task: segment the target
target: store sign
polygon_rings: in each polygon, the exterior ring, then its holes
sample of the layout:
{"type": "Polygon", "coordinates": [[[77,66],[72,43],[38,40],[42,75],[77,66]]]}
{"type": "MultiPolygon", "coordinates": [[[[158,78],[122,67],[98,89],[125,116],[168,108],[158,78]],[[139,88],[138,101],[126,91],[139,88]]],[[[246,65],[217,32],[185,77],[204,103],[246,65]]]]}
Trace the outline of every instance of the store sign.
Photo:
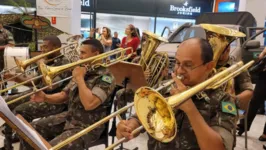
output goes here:
{"type": "Polygon", "coordinates": [[[86,12],[94,11],[93,10],[93,3],[92,5],[93,0],[81,0],[81,11],[86,12]]]}
{"type": "Polygon", "coordinates": [[[159,9],[158,10],[160,15],[179,16],[187,17],[192,18],[190,17],[194,18],[198,16],[202,13],[207,12],[212,12],[212,5],[211,1],[213,0],[186,0],[181,2],[179,1],[174,0],[170,0],[168,1],[160,1],[159,9]]]}
{"type": "Polygon", "coordinates": [[[81,0],[81,6],[88,7],[90,7],[90,0],[81,0]]]}
{"type": "Polygon", "coordinates": [[[37,0],[37,11],[38,15],[42,16],[46,16],[53,17],[51,16],[62,17],[67,17],[71,16],[72,10],[72,0],[37,0]]]}
{"type": "Polygon", "coordinates": [[[170,11],[172,12],[176,12],[177,14],[186,15],[193,15],[193,13],[201,13],[201,7],[193,6],[189,6],[188,2],[185,2],[182,7],[177,6],[173,5],[170,5],[170,11]]]}

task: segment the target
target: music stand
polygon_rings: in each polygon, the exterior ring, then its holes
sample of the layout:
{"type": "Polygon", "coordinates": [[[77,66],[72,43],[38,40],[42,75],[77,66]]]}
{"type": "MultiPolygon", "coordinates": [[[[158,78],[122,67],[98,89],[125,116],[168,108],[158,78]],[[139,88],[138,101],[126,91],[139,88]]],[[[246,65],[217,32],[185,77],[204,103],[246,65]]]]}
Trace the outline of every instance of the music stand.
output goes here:
{"type": "Polygon", "coordinates": [[[119,62],[115,64],[108,67],[108,68],[112,74],[115,78],[116,82],[116,84],[124,87],[125,85],[124,81],[129,80],[125,83],[128,84],[125,86],[129,89],[131,89],[134,91],[143,86],[147,86],[148,85],[144,75],[144,72],[142,68],[143,67],[138,64],[135,64],[123,61],[124,62],[119,62]]]}
{"type": "MultiPolygon", "coordinates": [[[[124,87],[125,91],[128,89],[132,89],[134,91],[143,86],[147,86],[148,85],[144,75],[144,73],[143,69],[141,65],[127,62],[123,61],[124,62],[119,62],[115,64],[108,67],[108,68],[112,74],[115,78],[116,85],[118,85],[124,87]]],[[[114,117],[113,122],[112,124],[116,126],[116,117],[114,117]]],[[[117,103],[116,101],[114,104],[114,111],[116,111],[117,103]]],[[[123,146],[123,144],[122,143],[119,149],[124,149],[123,146]]],[[[114,143],[114,136],[112,136],[112,143],[114,143]]],[[[123,95],[126,96],[126,94],[123,95]]]]}

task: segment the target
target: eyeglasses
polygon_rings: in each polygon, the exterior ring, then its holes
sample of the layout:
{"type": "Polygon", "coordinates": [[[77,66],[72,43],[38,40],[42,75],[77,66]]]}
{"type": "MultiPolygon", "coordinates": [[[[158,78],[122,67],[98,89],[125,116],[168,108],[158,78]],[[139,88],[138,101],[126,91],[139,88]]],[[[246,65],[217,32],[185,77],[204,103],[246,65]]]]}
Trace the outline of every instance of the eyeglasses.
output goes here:
{"type": "Polygon", "coordinates": [[[191,71],[205,64],[206,63],[203,63],[200,65],[194,67],[189,65],[184,65],[180,63],[177,63],[175,64],[177,68],[182,67],[182,69],[187,71],[191,71]]]}

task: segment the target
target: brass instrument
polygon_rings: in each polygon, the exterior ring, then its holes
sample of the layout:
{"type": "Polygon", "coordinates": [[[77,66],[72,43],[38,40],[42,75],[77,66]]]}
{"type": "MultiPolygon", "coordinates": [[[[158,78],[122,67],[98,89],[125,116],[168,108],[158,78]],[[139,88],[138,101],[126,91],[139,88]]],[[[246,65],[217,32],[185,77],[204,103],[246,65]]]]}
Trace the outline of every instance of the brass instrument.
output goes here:
{"type": "Polygon", "coordinates": [[[232,78],[233,78],[251,66],[255,61],[251,61],[243,66],[243,62],[241,61],[237,63],[217,74],[205,81],[181,93],[167,98],[167,100],[163,98],[163,96],[155,90],[148,87],[143,87],[137,90],[134,100],[134,105],[139,119],[146,130],[152,137],[159,141],[164,142],[169,142],[175,138],[177,132],[177,126],[174,114],[171,108],[176,108],[189,99],[194,95],[203,90],[208,89],[213,89],[217,88],[223,84],[220,81],[226,82],[232,78]]]}
{"type": "MultiPolygon", "coordinates": [[[[56,67],[51,67],[47,66],[43,63],[40,63],[40,67],[41,71],[43,74],[30,80],[24,82],[30,82],[35,79],[38,78],[43,78],[44,82],[49,86],[44,87],[40,89],[35,88],[31,93],[26,94],[7,103],[7,104],[11,104],[16,102],[35,93],[46,89],[52,86],[56,85],[72,78],[72,76],[62,80],[55,83],[52,83],[52,79],[57,75],[73,68],[80,65],[85,65],[87,69],[94,69],[101,66],[103,67],[107,67],[119,62],[127,59],[130,58],[133,52],[132,48],[128,48],[124,49],[122,48],[118,48],[118,49],[107,52],[96,56],[74,62],[69,64],[56,67]],[[109,57],[115,55],[119,55],[120,56],[113,60],[109,61],[109,57]],[[124,53],[128,50],[131,50],[131,53],[127,55],[124,53]]],[[[6,91],[13,88],[21,85],[26,83],[21,83],[6,89],[3,90],[6,91]]],[[[0,91],[0,92],[0,93],[4,91],[0,91]]]]}
{"type": "MultiPolygon", "coordinates": [[[[159,94],[147,87],[140,88],[136,93],[134,102],[122,108],[99,121],[85,129],[70,137],[61,143],[52,148],[54,150],[59,149],[66,145],[70,143],[94,129],[127,110],[135,105],[136,110],[139,117],[146,130],[155,138],[163,142],[168,142],[173,139],[177,132],[176,124],[174,116],[171,110],[173,106],[179,105],[192,96],[197,93],[207,88],[216,88],[222,85],[230,79],[238,75],[242,71],[250,66],[254,63],[253,61],[243,67],[243,62],[240,62],[221,72],[215,75],[211,78],[204,82],[182,93],[171,97],[169,99],[171,103],[169,106],[164,98],[159,94]],[[239,69],[237,68],[242,67],[239,69]]],[[[155,53],[154,51],[162,41],[167,43],[167,41],[153,34],[148,32],[143,32],[149,36],[148,44],[145,45],[142,53],[140,63],[145,71],[149,65],[153,64],[151,60],[157,56],[152,57],[155,53]]],[[[234,35],[234,36],[227,32],[223,32],[216,34],[210,32],[214,28],[208,28],[211,26],[205,26],[206,28],[210,30],[208,34],[209,34],[208,38],[210,39],[214,38],[212,42],[218,41],[220,37],[223,41],[228,41],[225,36],[230,35],[232,40],[235,35],[240,36],[244,36],[240,33],[234,35]]],[[[218,63],[219,57],[223,51],[232,41],[231,41],[224,45],[215,45],[215,43],[211,44],[214,48],[214,60],[218,63]]],[[[175,82],[172,80],[160,87],[155,90],[159,91],[173,84],[175,82]]],[[[127,139],[124,138],[118,141],[120,142],[112,145],[111,148],[109,147],[106,149],[111,149],[127,139]]],[[[140,127],[133,131],[133,134],[138,132],[144,127],[140,127]]],[[[224,31],[230,31],[230,29],[224,31]]]]}
{"type": "MultiPolygon", "coordinates": [[[[159,100],[156,104],[154,100],[155,97],[160,99],[163,98],[160,94],[156,93],[145,87],[140,89],[136,93],[141,94],[139,95],[135,94],[135,98],[144,94],[145,93],[154,93],[146,96],[146,100],[140,100],[141,98],[138,100],[135,99],[135,108],[139,117],[142,116],[143,123],[145,128],[149,133],[153,134],[153,137],[163,142],[167,142],[174,138],[176,134],[176,126],[174,116],[171,110],[171,106],[167,105],[166,101],[161,101],[159,100]],[[154,108],[153,111],[159,109],[151,106],[148,110],[149,103],[154,103],[150,105],[157,105],[163,110],[156,112],[156,115],[152,113],[151,108],[154,108]],[[165,128],[158,132],[157,130],[160,126],[153,127],[156,124],[160,124],[165,128]],[[164,118],[157,114],[162,114],[168,116],[164,118]],[[156,119],[151,120],[152,117],[156,119]],[[140,108],[142,110],[136,110],[140,108]],[[148,117],[150,120],[147,120],[148,117]],[[167,112],[164,111],[167,110],[167,112]],[[163,122],[166,121],[166,123],[163,122]]],[[[215,25],[204,24],[199,25],[205,30],[207,39],[212,47],[214,55],[213,60],[217,65],[221,55],[224,51],[236,38],[241,37],[245,37],[245,34],[235,30],[215,25]]],[[[253,62],[251,62],[244,67],[228,75],[228,69],[224,68],[218,70],[218,71],[214,70],[214,72],[227,73],[220,80],[216,82],[214,77],[213,83],[205,88],[208,89],[215,89],[224,85],[224,89],[230,89],[232,85],[232,79],[239,74],[244,70],[253,64],[253,62]]],[[[171,80],[162,86],[161,86],[154,91],[158,91],[157,92],[172,85],[175,81],[171,80]]],[[[127,139],[123,138],[106,149],[113,149],[113,148],[126,140],[127,139]]],[[[235,69],[243,64],[239,63],[231,67],[235,69]]],[[[183,103],[183,101],[180,101],[179,105],[183,103]]],[[[137,128],[133,133],[137,133],[137,128]]],[[[186,95],[187,93],[181,94],[186,95]]]]}
{"type": "Polygon", "coordinates": [[[147,39],[145,44],[143,46],[139,64],[142,66],[143,70],[147,70],[148,68],[151,72],[151,76],[147,79],[148,86],[152,87],[163,79],[163,78],[161,75],[162,71],[169,66],[169,59],[167,53],[159,53],[155,52],[156,48],[163,42],[167,42],[169,41],[163,38],[164,37],[157,36],[157,35],[153,33],[148,31],[145,31],[142,33],[147,35],[147,39]]]}
{"type": "MultiPolygon", "coordinates": [[[[71,44],[65,46],[61,48],[56,49],[46,53],[33,57],[33,58],[22,61],[17,59],[18,58],[14,57],[15,62],[17,66],[4,71],[5,72],[6,72],[13,69],[18,68],[22,73],[19,74],[15,76],[0,82],[3,83],[9,81],[25,73],[26,68],[30,65],[37,62],[39,60],[57,52],[58,52],[62,51],[70,63],[71,62],[77,61],[76,58],[77,57],[79,56],[77,52],[78,43],[76,42],[73,43],[69,43],[71,44]],[[69,53],[71,52],[71,54],[70,55],[66,55],[69,54],[69,53]]],[[[61,55],[47,61],[53,61],[53,60],[63,56],[61,55]]],[[[37,68],[38,67],[34,67],[29,70],[26,72],[32,71],[32,70],[37,68]]]]}
{"type": "Polygon", "coordinates": [[[213,60],[215,63],[215,67],[218,62],[221,55],[231,43],[235,40],[240,37],[244,37],[247,36],[243,33],[236,30],[231,29],[223,27],[218,25],[208,24],[200,24],[200,26],[204,29],[206,33],[206,37],[212,48],[214,53],[213,60]]]}

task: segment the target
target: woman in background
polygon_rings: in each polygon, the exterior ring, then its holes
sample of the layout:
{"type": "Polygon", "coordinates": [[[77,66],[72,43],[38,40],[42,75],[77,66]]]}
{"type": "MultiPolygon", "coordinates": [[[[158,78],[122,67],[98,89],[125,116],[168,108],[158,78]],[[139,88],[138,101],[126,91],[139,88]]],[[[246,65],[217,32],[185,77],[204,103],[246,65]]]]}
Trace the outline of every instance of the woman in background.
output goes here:
{"type": "MultiPolygon", "coordinates": [[[[112,42],[111,30],[107,27],[103,27],[102,30],[102,34],[100,34],[99,38],[97,38],[102,44],[104,47],[104,52],[107,52],[111,50],[112,42]]],[[[90,39],[94,37],[93,36],[96,31],[95,29],[91,29],[90,35],[90,39]]]]}
{"type": "MultiPolygon", "coordinates": [[[[122,40],[121,47],[124,48],[132,47],[133,48],[133,52],[134,52],[132,56],[128,61],[131,62],[133,58],[137,55],[136,52],[137,49],[140,43],[140,41],[139,36],[135,27],[131,24],[127,26],[125,30],[126,38],[125,36],[122,40]]],[[[128,50],[127,53],[128,55],[130,52],[130,50],[128,50]]]]}

